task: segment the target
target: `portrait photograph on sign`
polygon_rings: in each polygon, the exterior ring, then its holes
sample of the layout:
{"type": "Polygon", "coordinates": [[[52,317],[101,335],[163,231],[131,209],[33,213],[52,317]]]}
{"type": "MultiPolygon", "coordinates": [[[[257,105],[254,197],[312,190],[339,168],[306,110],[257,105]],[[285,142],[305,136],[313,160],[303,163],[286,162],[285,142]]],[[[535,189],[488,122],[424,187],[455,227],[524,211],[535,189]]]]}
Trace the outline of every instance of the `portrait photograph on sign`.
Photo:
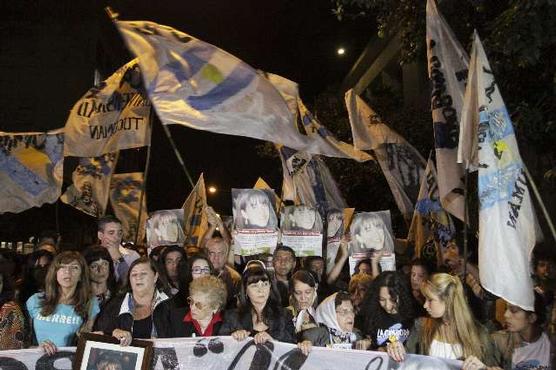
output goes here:
{"type": "Polygon", "coordinates": [[[162,245],[181,245],[185,242],[184,227],[184,209],[173,209],[171,210],[164,210],[156,211],[150,214],[146,224],[147,234],[147,242],[150,248],[162,245]]]}
{"type": "Polygon", "coordinates": [[[322,256],[323,226],[323,222],[319,212],[314,208],[309,206],[301,205],[299,206],[288,206],[284,208],[281,214],[281,243],[292,248],[295,252],[297,257],[312,256],[322,256]]]}
{"type": "Polygon", "coordinates": [[[358,262],[362,260],[372,258],[375,253],[380,253],[380,263],[383,270],[388,270],[395,269],[394,240],[391,223],[391,217],[389,209],[384,211],[370,212],[359,212],[354,215],[349,230],[351,238],[349,249],[350,259],[349,257],[350,273],[353,273],[358,262]]]}
{"type": "Polygon", "coordinates": [[[113,337],[89,333],[80,336],[75,359],[73,366],[73,370],[97,370],[101,369],[120,370],[144,370],[148,368],[151,360],[152,354],[153,343],[148,341],[133,340],[129,346],[121,346],[118,340],[113,337]]]}
{"type": "Polygon", "coordinates": [[[233,231],[234,247],[236,251],[245,256],[263,253],[272,253],[277,243],[278,239],[277,220],[276,213],[273,206],[275,197],[273,189],[232,189],[233,213],[233,231]]]}
{"type": "Polygon", "coordinates": [[[326,228],[327,232],[326,247],[326,263],[327,271],[331,271],[334,265],[337,254],[339,249],[341,237],[344,235],[344,210],[332,209],[327,213],[327,224],[326,228]]]}

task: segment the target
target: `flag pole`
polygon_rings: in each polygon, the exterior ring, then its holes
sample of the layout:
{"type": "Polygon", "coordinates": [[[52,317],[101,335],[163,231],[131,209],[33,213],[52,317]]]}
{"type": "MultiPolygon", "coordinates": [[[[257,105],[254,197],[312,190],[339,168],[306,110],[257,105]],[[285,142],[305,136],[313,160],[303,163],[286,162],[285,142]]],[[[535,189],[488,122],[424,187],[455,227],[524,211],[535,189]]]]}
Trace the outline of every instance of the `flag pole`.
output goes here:
{"type": "Polygon", "coordinates": [[[151,155],[152,137],[152,123],[154,116],[153,112],[155,108],[151,107],[149,114],[149,124],[151,127],[151,142],[147,148],[147,153],[145,166],[143,174],[143,180],[141,188],[141,191],[139,199],[139,210],[137,218],[137,225],[135,234],[134,243],[136,245],[138,241],[139,232],[141,225],[141,219],[143,207],[143,202],[146,189],[150,160],[151,155]]]}
{"type": "Polygon", "coordinates": [[[161,122],[161,124],[168,139],[180,164],[192,188],[196,187],[195,186],[191,177],[185,165],[183,158],[180,153],[171,135],[170,131],[167,126],[161,122]]]}
{"type": "Polygon", "coordinates": [[[541,197],[537,187],[527,167],[523,161],[523,168],[526,176],[530,184],[534,194],[540,206],[547,223],[551,232],[554,241],[556,241],[556,230],[553,222],[551,218],[541,197]]]}
{"type": "Polygon", "coordinates": [[[469,163],[467,160],[466,163],[464,177],[464,222],[463,233],[464,231],[463,240],[464,253],[463,256],[464,260],[463,277],[463,281],[464,283],[467,275],[468,250],[468,225],[469,221],[468,206],[468,191],[469,169],[469,163]]]}

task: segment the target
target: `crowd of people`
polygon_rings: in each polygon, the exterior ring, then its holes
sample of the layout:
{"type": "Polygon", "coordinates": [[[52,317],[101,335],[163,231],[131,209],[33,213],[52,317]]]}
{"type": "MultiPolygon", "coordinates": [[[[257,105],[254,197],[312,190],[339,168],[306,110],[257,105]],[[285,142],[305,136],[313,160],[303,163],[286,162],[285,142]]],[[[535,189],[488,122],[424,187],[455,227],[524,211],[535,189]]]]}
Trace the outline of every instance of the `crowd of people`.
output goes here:
{"type": "Polygon", "coordinates": [[[258,256],[242,259],[232,253],[230,233],[218,218],[209,217],[210,225],[199,246],[170,245],[153,248],[147,256],[144,250],[122,247],[122,225],[118,219],[107,215],[98,221],[98,243],[80,251],[58,251],[56,240],[47,238],[39,243],[35,252],[24,257],[8,250],[0,250],[0,350],[38,346],[51,355],[60,347],[74,345],[82,332],[95,332],[115,337],[123,345],[129,345],[134,338],[162,338],[230,335],[239,341],[251,336],[257,344],[269,341],[294,342],[305,356],[316,346],[333,348],[386,351],[393,361],[404,361],[408,353],[463,360],[463,369],[550,369],[552,357],[550,334],[553,330],[552,302],[554,297],[550,257],[537,255],[534,261],[535,309],[528,312],[481,289],[477,268],[459,255],[457,243],[453,243],[454,254],[447,254],[444,266],[434,266],[417,259],[395,271],[380,271],[380,265],[372,259],[360,261],[351,277],[346,267],[348,238],[343,237],[334,265],[327,271],[325,258],[316,256],[297,258],[293,249],[280,244],[271,256],[258,256]]]}

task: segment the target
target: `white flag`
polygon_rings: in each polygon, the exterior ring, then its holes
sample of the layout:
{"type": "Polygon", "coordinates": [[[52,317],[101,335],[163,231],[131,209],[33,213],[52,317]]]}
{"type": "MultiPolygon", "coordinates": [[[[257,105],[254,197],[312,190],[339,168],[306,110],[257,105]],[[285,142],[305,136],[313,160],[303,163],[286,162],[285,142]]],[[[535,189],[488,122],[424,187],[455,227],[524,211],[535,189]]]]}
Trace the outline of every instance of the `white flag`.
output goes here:
{"type": "Polygon", "coordinates": [[[33,132],[29,133],[12,133],[0,132],[0,214],[7,212],[17,213],[33,207],[38,207],[45,203],[54,203],[60,196],[62,183],[64,134],[61,129],[44,133],[33,132]]]}
{"type": "Polygon", "coordinates": [[[373,149],[377,160],[389,185],[397,205],[406,220],[410,222],[414,209],[414,205],[418,195],[425,168],[425,161],[417,150],[402,137],[384,123],[381,119],[364,101],[350,89],[345,96],[351,126],[356,147],[363,149],[373,149]]]}
{"type": "Polygon", "coordinates": [[[64,156],[96,157],[123,149],[135,148],[149,145],[151,133],[150,116],[151,103],[145,95],[137,60],[133,60],[120,68],[106,80],[91,89],[73,106],[65,126],[65,141],[64,156]]]}
{"type": "Polygon", "coordinates": [[[294,120],[286,102],[275,87],[260,73],[234,56],[216,47],[170,27],[146,21],[115,21],[117,26],[131,52],[138,57],[147,92],[163,124],[177,124],[196,129],[231,135],[244,136],[268,141],[311,153],[332,156],[338,155],[323,138],[310,138],[300,134],[294,124],[294,120]]]}
{"type": "Polygon", "coordinates": [[[467,54],[460,44],[447,23],[438,11],[435,0],[428,0],[426,11],[427,49],[429,77],[432,84],[431,107],[435,140],[436,156],[440,197],[443,208],[461,220],[464,221],[463,168],[457,162],[457,151],[459,131],[459,122],[463,105],[466,79],[469,62],[467,54]]]}
{"type": "Polygon", "coordinates": [[[478,125],[470,131],[476,132],[477,144],[472,146],[477,148],[479,193],[479,267],[481,284],[487,290],[511,303],[529,311],[534,311],[534,297],[530,266],[530,257],[535,243],[542,238],[531,199],[524,170],[511,120],[508,113],[479,37],[475,35],[470,63],[469,82],[466,98],[474,100],[474,103],[466,103],[466,107],[475,108],[475,112],[466,112],[467,121],[462,123],[478,125]]]}
{"type": "Polygon", "coordinates": [[[119,152],[116,152],[90,158],[80,158],[79,163],[72,175],[73,184],[68,187],[66,191],[59,199],[65,203],[85,213],[97,218],[105,214],[109,196],[111,178],[116,166],[119,152]]]}

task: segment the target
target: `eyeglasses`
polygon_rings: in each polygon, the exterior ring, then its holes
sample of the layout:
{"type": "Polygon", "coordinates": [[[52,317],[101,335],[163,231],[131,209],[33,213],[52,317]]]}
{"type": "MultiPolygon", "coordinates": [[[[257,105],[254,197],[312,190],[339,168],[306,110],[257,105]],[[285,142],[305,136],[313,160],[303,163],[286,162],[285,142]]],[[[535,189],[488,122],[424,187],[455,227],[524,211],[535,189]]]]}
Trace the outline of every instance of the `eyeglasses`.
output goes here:
{"type": "Polygon", "coordinates": [[[211,272],[209,267],[193,267],[191,271],[192,271],[192,274],[204,274],[208,275],[211,272]]]}
{"type": "Polygon", "coordinates": [[[195,301],[190,297],[188,297],[187,300],[187,302],[190,307],[193,306],[199,310],[201,310],[201,311],[208,307],[208,305],[206,304],[202,304],[201,302],[197,302],[195,301]]]}
{"type": "Polygon", "coordinates": [[[341,316],[355,315],[355,312],[351,309],[343,309],[341,310],[336,310],[337,313],[341,316]]]}
{"type": "Polygon", "coordinates": [[[79,265],[69,264],[62,264],[61,266],[60,264],[59,270],[63,270],[67,271],[71,273],[75,273],[80,272],[81,268],[79,265]]]}

